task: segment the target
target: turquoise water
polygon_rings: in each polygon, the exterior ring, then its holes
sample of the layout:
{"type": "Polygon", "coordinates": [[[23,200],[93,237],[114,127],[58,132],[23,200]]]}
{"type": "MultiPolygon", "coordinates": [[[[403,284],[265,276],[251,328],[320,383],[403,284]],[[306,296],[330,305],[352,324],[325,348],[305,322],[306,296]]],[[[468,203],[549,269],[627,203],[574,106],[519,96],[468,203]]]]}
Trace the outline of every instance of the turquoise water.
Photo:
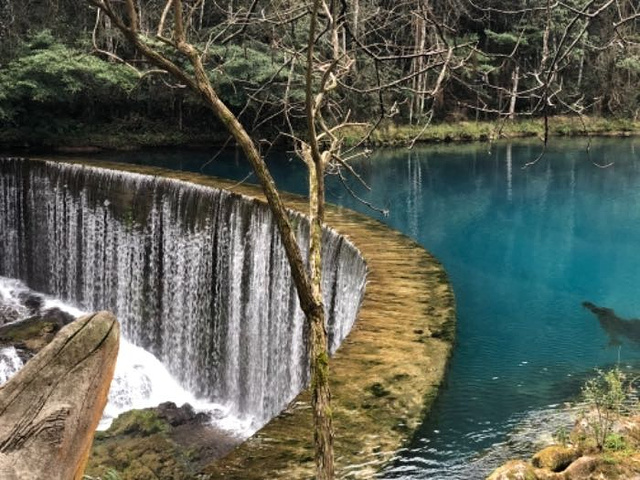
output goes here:
{"type": "MultiPolygon", "coordinates": [[[[385,478],[481,478],[508,455],[528,453],[530,439],[549,428],[555,405],[575,398],[583,381],[598,366],[608,366],[620,361],[623,368],[637,368],[640,357],[639,345],[622,338],[613,344],[593,314],[580,305],[584,301],[615,309],[617,314],[628,319],[640,316],[640,139],[595,140],[588,155],[586,140],[553,140],[545,156],[535,165],[523,170],[522,166],[540,153],[539,142],[525,142],[493,145],[491,151],[483,144],[404,150],[383,150],[356,166],[373,190],[368,193],[354,181],[353,188],[370,202],[389,210],[388,218],[375,213],[350,196],[334,178],[328,182],[328,200],[365,212],[414,238],[442,261],[450,276],[457,299],[458,317],[457,343],[445,385],[431,414],[410,444],[381,476],[385,478]],[[608,169],[594,165],[615,162],[608,169]]],[[[214,158],[205,152],[144,153],[109,159],[152,164],[241,179],[250,171],[244,162],[233,153],[214,158]]],[[[285,154],[273,155],[272,164],[280,187],[301,194],[306,190],[303,167],[285,154]]]]}

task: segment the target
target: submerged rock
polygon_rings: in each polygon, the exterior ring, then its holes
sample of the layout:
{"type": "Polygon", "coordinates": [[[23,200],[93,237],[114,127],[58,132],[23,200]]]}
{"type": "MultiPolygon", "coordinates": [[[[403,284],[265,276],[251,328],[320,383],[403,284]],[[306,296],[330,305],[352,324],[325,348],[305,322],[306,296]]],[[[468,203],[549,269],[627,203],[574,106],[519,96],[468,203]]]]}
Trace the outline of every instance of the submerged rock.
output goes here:
{"type": "Polygon", "coordinates": [[[620,345],[621,341],[620,338],[623,337],[637,344],[640,344],[640,319],[625,319],[617,315],[613,309],[604,307],[600,307],[590,302],[586,301],[581,304],[596,316],[601,326],[610,339],[610,345],[620,345]]]}

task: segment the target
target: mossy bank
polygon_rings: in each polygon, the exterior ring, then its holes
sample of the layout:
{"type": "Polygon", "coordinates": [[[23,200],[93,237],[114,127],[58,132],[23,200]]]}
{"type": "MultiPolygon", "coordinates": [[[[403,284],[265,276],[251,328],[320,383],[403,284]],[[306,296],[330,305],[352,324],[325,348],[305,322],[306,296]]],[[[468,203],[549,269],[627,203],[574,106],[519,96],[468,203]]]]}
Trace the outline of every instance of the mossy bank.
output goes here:
{"type": "MultiPolygon", "coordinates": [[[[139,128],[132,129],[114,124],[97,130],[90,129],[67,132],[63,135],[8,128],[0,131],[0,150],[17,151],[86,153],[105,150],[135,150],[149,148],[188,148],[203,149],[233,145],[229,137],[222,132],[202,131],[182,131],[153,128],[141,132],[139,128]]],[[[544,133],[544,121],[540,118],[529,118],[510,121],[476,121],[464,120],[453,122],[434,123],[425,128],[419,125],[409,125],[384,122],[363,143],[367,146],[406,146],[415,144],[425,144],[459,142],[488,142],[503,139],[542,137],[544,133]]],[[[624,118],[582,117],[557,116],[549,118],[549,134],[556,137],[577,136],[634,136],[640,134],[640,122],[624,118]]],[[[345,143],[349,145],[360,144],[366,131],[362,128],[344,129],[345,143]]]]}

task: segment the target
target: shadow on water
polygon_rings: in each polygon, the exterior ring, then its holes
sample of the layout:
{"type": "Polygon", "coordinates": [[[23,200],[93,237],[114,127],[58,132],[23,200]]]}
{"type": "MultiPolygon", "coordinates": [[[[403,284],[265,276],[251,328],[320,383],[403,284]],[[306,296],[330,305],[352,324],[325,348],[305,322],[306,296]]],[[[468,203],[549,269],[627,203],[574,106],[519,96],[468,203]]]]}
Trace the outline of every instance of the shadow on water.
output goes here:
{"type": "Polygon", "coordinates": [[[609,345],[614,346],[618,346],[622,344],[620,337],[624,337],[638,346],[640,346],[640,319],[625,319],[617,315],[613,309],[604,307],[600,307],[590,302],[586,301],[581,304],[596,316],[602,328],[609,337],[609,345]]]}

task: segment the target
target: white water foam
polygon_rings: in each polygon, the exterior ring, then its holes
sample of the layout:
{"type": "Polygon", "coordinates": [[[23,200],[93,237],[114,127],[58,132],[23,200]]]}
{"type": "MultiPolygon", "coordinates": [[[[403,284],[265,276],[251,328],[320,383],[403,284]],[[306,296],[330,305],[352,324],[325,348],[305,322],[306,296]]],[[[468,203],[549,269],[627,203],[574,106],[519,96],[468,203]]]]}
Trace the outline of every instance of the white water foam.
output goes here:
{"type": "Polygon", "coordinates": [[[228,407],[197,398],[180,386],[176,380],[172,377],[165,366],[151,353],[121,338],[119,352],[114,376],[109,393],[108,403],[105,409],[98,430],[105,430],[118,415],[132,409],[138,409],[154,407],[164,402],[170,401],[179,406],[188,403],[198,412],[202,411],[210,413],[215,424],[219,427],[243,437],[251,435],[255,430],[251,419],[239,419],[230,415],[228,407]]]}
{"type": "MultiPolygon", "coordinates": [[[[242,438],[250,436],[256,429],[253,419],[240,419],[231,415],[228,407],[197,398],[179,385],[166,368],[154,355],[121,337],[117,362],[106,406],[98,430],[106,430],[117,416],[129,410],[155,407],[161,403],[170,401],[180,406],[187,402],[198,412],[209,412],[215,425],[242,438]]],[[[30,314],[29,310],[21,303],[20,296],[28,293],[42,298],[43,302],[41,311],[57,308],[75,317],[79,317],[85,313],[80,309],[56,299],[32,291],[18,280],[0,277],[0,309],[6,308],[19,313],[17,320],[26,319],[30,314]]],[[[22,367],[23,363],[14,347],[0,348],[0,385],[7,381],[22,367]]]]}
{"type": "Polygon", "coordinates": [[[23,365],[23,363],[14,347],[0,348],[0,385],[4,383],[16,373],[23,365]]]}
{"type": "Polygon", "coordinates": [[[12,320],[25,317],[28,313],[27,309],[22,305],[18,298],[19,292],[24,290],[25,288],[23,283],[17,280],[0,277],[0,321],[5,318],[12,320]]]}

